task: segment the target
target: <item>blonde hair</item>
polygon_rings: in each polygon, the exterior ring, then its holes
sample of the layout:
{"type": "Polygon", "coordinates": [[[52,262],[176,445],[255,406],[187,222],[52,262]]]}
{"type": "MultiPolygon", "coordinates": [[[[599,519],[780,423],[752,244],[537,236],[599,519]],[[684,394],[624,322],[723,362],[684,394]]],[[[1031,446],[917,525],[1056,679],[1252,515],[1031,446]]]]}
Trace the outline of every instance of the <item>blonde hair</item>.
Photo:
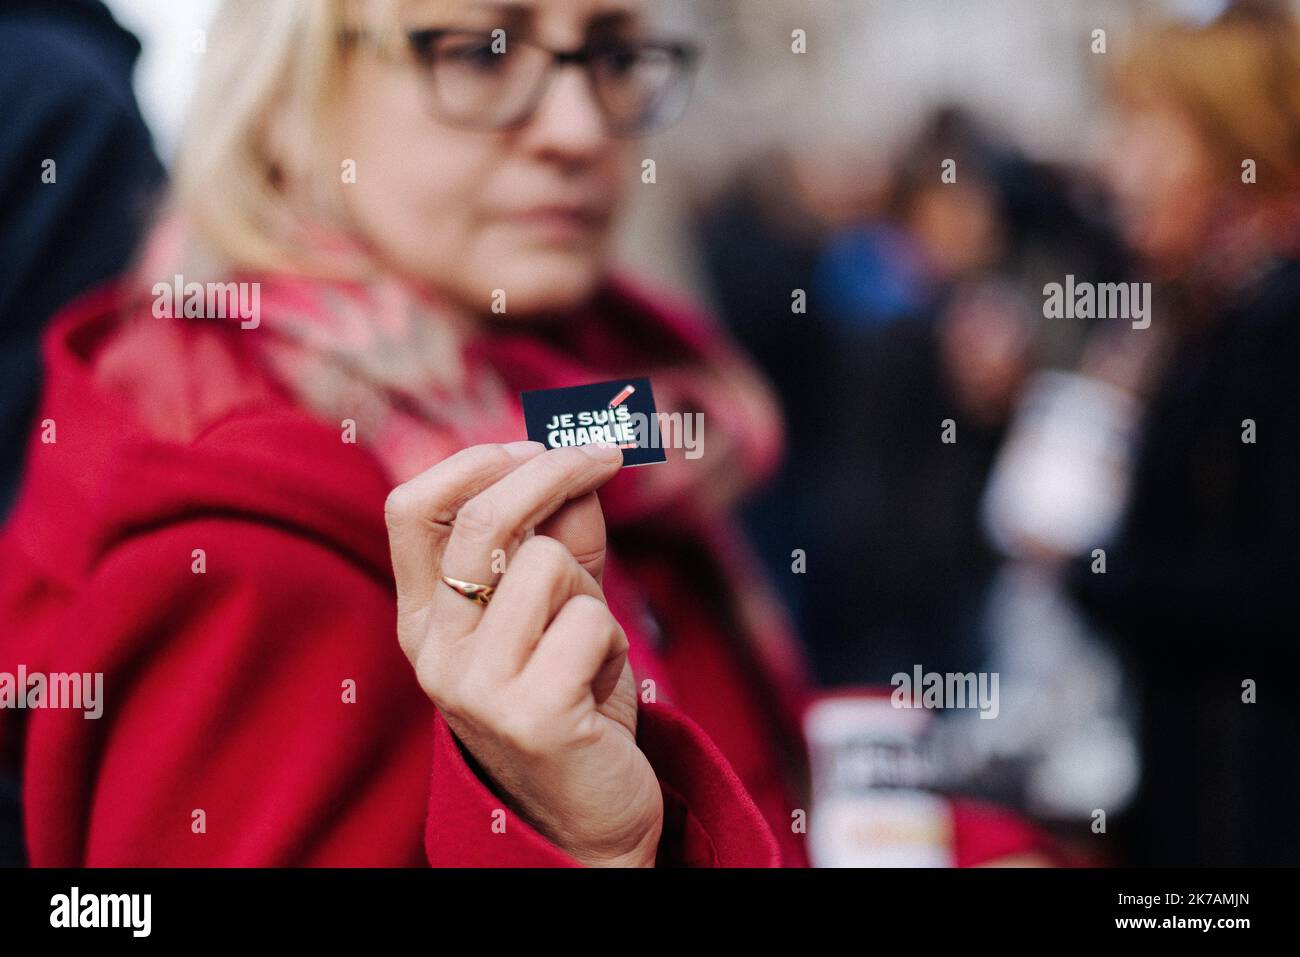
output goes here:
{"type": "Polygon", "coordinates": [[[224,0],[207,32],[210,40],[176,158],[172,188],[163,219],[179,225],[184,251],[170,250],[192,273],[212,275],[239,271],[287,271],[316,276],[356,276],[369,266],[307,247],[299,242],[304,225],[343,226],[340,159],[334,154],[329,107],[341,81],[345,51],[340,39],[345,28],[362,29],[370,40],[391,51],[400,42],[399,0],[224,0]]]}
{"type": "Polygon", "coordinates": [[[1197,129],[1214,163],[1225,173],[1240,174],[1243,159],[1256,160],[1260,193],[1273,194],[1292,192],[1300,185],[1300,29],[1284,5],[1266,0],[1240,0],[1215,21],[1203,28],[1177,24],[1142,36],[1111,77],[1113,91],[1120,103],[1153,102],[1171,105],[1197,129]]]}

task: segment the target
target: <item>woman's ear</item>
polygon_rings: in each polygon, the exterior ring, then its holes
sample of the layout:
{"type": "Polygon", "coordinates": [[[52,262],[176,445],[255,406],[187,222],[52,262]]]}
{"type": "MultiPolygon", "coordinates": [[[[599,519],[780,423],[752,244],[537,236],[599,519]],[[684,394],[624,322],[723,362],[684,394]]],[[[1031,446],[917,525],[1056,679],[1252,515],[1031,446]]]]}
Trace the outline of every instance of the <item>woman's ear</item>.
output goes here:
{"type": "Polygon", "coordinates": [[[345,221],[346,208],[342,200],[342,169],[335,164],[337,135],[337,109],[323,106],[290,106],[282,100],[269,109],[262,129],[262,145],[269,183],[295,206],[299,204],[316,211],[315,216],[339,222],[345,221]],[[311,119],[317,108],[322,113],[318,119],[311,119]]]}
{"type": "Polygon", "coordinates": [[[301,114],[301,110],[288,109],[282,101],[270,107],[263,124],[262,136],[268,169],[273,180],[287,190],[291,184],[301,184],[307,172],[304,168],[303,158],[302,135],[305,131],[301,129],[302,123],[294,123],[290,117],[301,114]]]}

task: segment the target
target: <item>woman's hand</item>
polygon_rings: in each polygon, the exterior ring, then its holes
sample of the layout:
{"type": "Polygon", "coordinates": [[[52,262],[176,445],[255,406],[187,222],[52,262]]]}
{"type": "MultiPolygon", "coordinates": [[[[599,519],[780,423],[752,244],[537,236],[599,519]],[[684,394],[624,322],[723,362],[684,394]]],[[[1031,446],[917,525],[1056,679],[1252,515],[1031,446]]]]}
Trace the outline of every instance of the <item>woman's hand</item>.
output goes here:
{"type": "Polygon", "coordinates": [[[637,698],[623,631],[607,607],[600,584],[605,554],[605,525],[595,490],[618,472],[622,455],[615,447],[593,446],[546,451],[537,442],[468,447],[392,491],[385,508],[397,589],[399,639],[423,686],[460,740],[520,815],[569,855],[587,865],[653,866],[662,825],[663,801],[656,775],[636,743],[637,698]],[[487,607],[469,600],[440,580],[442,575],[497,587],[487,607]]]}

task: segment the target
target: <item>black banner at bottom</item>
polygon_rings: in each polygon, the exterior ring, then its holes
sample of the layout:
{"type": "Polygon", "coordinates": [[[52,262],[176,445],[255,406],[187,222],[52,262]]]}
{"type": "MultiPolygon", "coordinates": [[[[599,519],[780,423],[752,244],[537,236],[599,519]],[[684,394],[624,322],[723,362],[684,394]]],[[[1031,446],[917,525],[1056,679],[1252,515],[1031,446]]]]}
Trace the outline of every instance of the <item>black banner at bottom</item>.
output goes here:
{"type": "Polygon", "coordinates": [[[847,934],[866,945],[896,934],[898,943],[1060,941],[1099,937],[1185,940],[1197,936],[1224,944],[1259,931],[1280,931],[1290,922],[1283,912],[1295,874],[1286,870],[1067,870],[605,871],[199,870],[0,870],[0,927],[7,945],[40,938],[75,938],[80,946],[194,942],[213,945],[285,940],[301,944],[384,940],[395,933],[439,947],[467,933],[495,943],[511,937],[533,943],[572,935],[591,943],[607,928],[661,947],[711,937],[730,941],[778,932],[814,946],[828,934],[847,934]]]}

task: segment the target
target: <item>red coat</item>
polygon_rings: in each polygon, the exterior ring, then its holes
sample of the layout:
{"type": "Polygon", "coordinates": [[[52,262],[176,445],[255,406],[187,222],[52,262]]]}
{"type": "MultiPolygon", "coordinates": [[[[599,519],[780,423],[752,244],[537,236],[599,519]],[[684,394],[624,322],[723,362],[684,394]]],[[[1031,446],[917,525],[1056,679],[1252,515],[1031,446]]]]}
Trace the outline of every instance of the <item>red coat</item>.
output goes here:
{"type": "MultiPolygon", "coordinates": [[[[395,603],[382,510],[390,484],[372,456],[253,376],[246,400],[221,409],[191,441],[174,441],[142,427],[126,402],[93,383],[90,363],[116,329],[116,291],[107,288],[73,305],[52,325],[45,340],[46,390],[40,421],[53,420],[56,442],[32,441],[24,490],[0,544],[0,672],[103,672],[104,713],[95,721],[73,710],[0,711],[0,761],[21,771],[29,860],[36,865],[571,865],[576,863],[514,815],[484,784],[417,683],[395,637],[395,603]],[[204,571],[196,572],[196,549],[203,549],[204,571]]],[[[640,707],[637,738],[661,781],[666,808],[661,864],[767,866],[804,863],[801,839],[786,823],[798,797],[780,789],[768,735],[742,714],[789,706],[798,694],[767,698],[727,649],[683,641],[670,655],[653,648],[622,598],[633,587],[613,554],[607,585],[611,606],[629,632],[634,670],[662,679],[660,700],[640,707]]],[[[165,398],[202,405],[205,384],[248,374],[226,336],[208,324],[163,320],[153,364],[165,398]]],[[[1035,834],[1002,814],[957,806],[957,862],[970,863],[1039,846],[1035,834]]]]}

